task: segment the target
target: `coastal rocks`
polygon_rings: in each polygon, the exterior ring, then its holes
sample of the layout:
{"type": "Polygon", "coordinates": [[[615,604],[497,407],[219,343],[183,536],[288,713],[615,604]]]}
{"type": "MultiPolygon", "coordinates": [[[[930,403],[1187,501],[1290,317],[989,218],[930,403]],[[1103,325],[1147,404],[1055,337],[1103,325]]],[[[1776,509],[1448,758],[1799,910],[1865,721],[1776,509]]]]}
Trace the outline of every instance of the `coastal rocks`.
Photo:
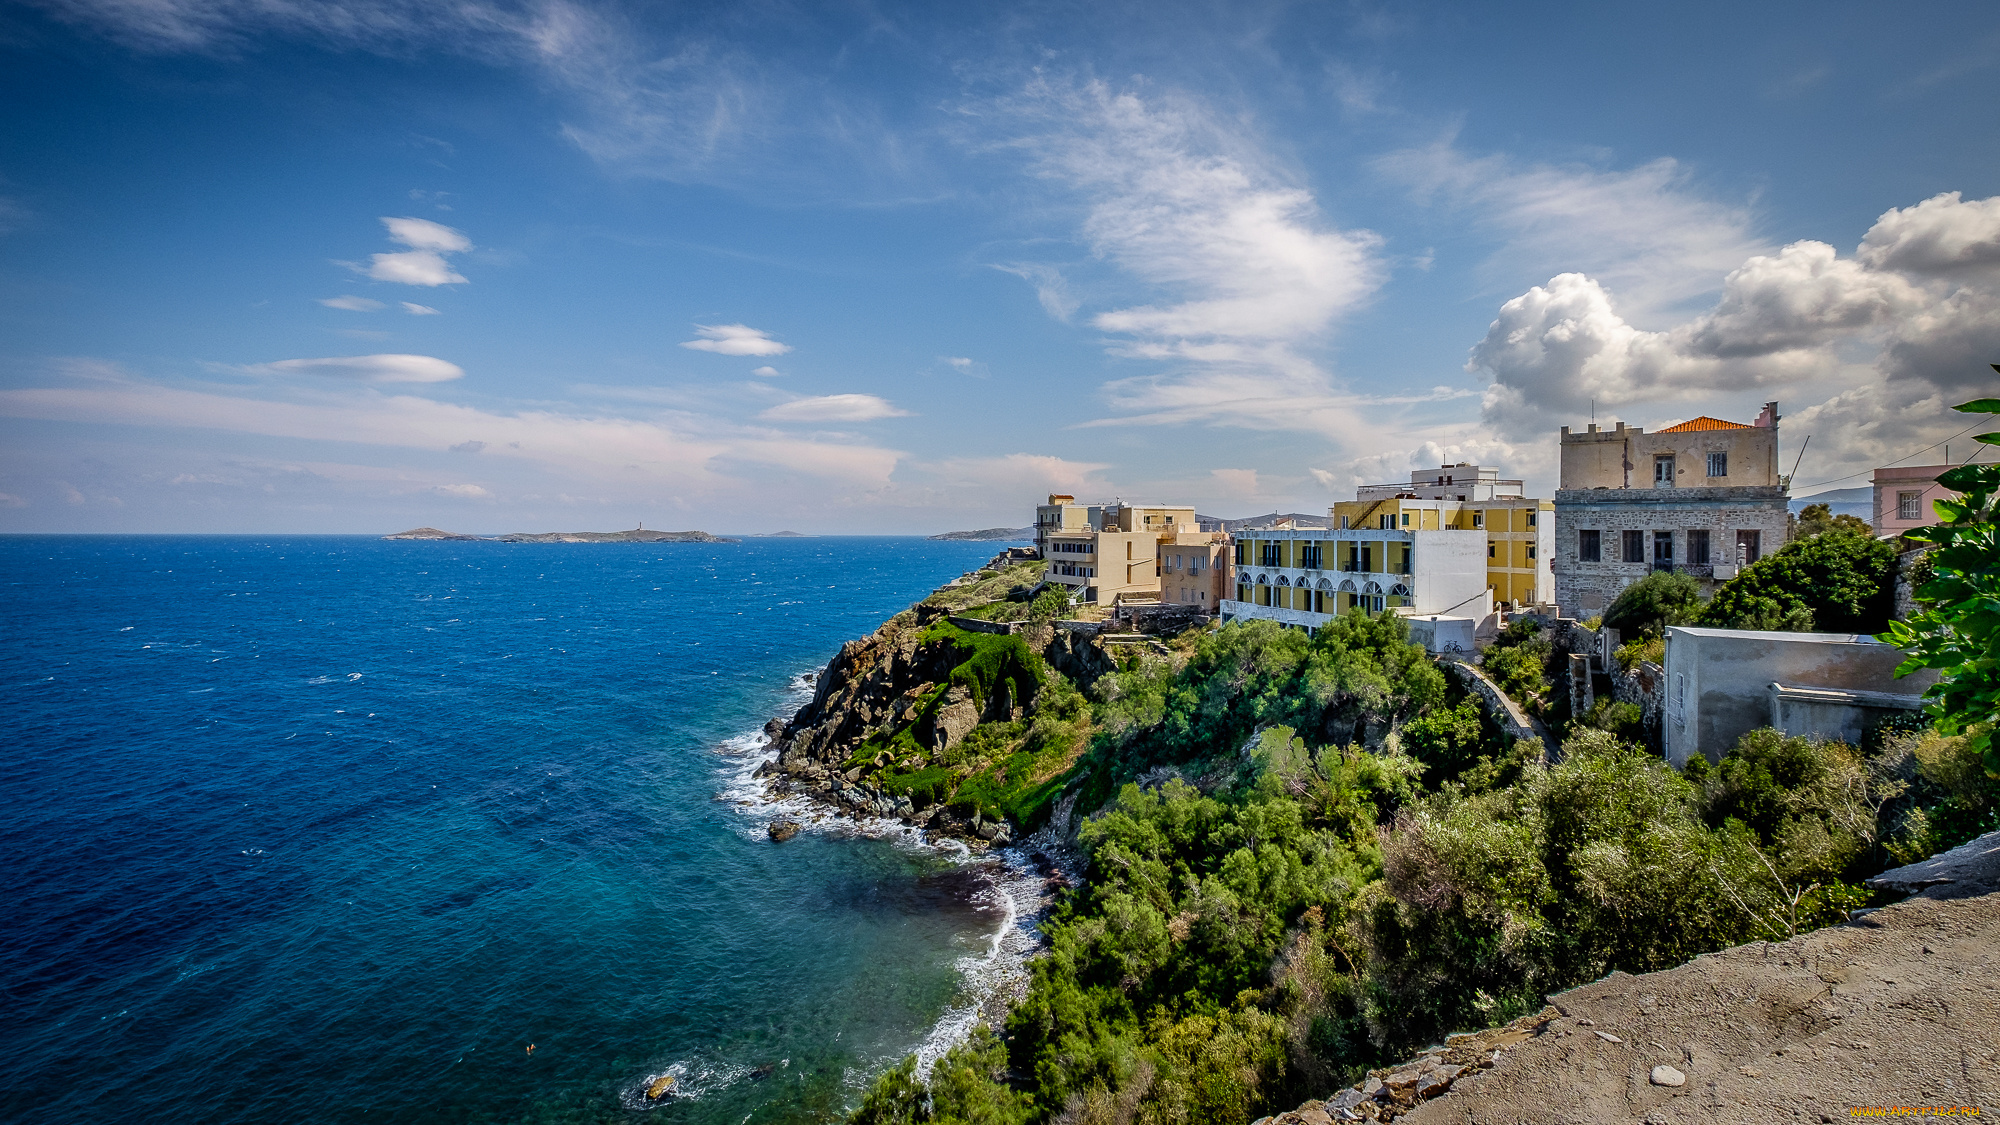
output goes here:
{"type": "Polygon", "coordinates": [[[769,837],[775,842],[783,843],[795,837],[800,832],[800,826],[797,822],[787,819],[779,819],[771,822],[767,829],[769,837]]]}
{"type": "Polygon", "coordinates": [[[947,691],[936,710],[919,734],[921,741],[934,752],[947,751],[980,723],[980,711],[972,699],[970,690],[958,684],[947,691]]]}

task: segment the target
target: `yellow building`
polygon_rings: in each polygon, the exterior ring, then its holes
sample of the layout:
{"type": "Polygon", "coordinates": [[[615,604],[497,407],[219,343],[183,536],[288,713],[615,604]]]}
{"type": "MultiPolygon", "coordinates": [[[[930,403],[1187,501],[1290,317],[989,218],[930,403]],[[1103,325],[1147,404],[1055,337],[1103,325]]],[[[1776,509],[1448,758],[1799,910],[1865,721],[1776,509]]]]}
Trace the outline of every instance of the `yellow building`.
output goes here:
{"type": "Polygon", "coordinates": [[[1386,529],[1479,531],[1485,538],[1487,580],[1495,602],[1517,607],[1546,604],[1553,600],[1553,576],[1549,565],[1554,545],[1554,504],[1550,501],[1520,497],[1496,497],[1480,501],[1393,496],[1383,499],[1337,502],[1330,511],[1338,529],[1386,529]]]}

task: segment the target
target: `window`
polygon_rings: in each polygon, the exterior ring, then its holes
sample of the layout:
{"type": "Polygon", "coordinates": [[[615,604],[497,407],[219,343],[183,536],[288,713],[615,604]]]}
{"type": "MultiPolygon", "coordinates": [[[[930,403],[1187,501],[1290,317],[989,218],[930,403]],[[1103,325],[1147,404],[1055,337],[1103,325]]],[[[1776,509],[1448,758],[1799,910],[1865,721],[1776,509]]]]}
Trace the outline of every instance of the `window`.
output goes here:
{"type": "Polygon", "coordinates": [[[1674,561],[1674,537],[1672,531],[1660,531],[1653,534],[1653,561],[1655,568],[1671,569],[1674,561]]]}
{"type": "Polygon", "coordinates": [[[1526,514],[1526,526],[1530,527],[1534,527],[1538,526],[1538,513],[1530,509],[1526,514]]]}
{"type": "Polygon", "coordinates": [[[1711,478],[1726,477],[1728,473],[1726,452],[1712,452],[1707,455],[1707,476],[1711,478]]]}
{"type": "Polygon", "coordinates": [[[1489,559],[1497,558],[1497,546],[1494,542],[1489,542],[1488,549],[1488,555],[1489,559]]]}
{"type": "Polygon", "coordinates": [[[1472,525],[1476,530],[1484,527],[1484,512],[1476,510],[1472,514],[1472,525]]]}
{"type": "Polygon", "coordinates": [[[1711,563],[1709,531],[1705,530],[1690,530],[1686,533],[1687,539],[1686,554],[1689,565],[1704,566],[1711,563]]]}
{"type": "Polygon", "coordinates": [[[1645,532],[1635,530],[1627,530],[1622,533],[1622,561],[1626,563],[1645,563],[1645,532]]]}
{"type": "Polygon", "coordinates": [[[1391,529],[1394,525],[1394,516],[1391,514],[1386,514],[1379,517],[1379,529],[1391,529]]]}
{"type": "Polygon", "coordinates": [[[1655,488],[1673,487],[1675,475],[1675,459],[1671,456],[1655,456],[1654,484],[1655,488]]]}
{"type": "Polygon", "coordinates": [[[1532,560],[1537,558],[1536,547],[1531,544],[1526,547],[1527,559],[1532,560]]]}
{"type": "Polygon", "coordinates": [[[1235,544],[1235,556],[1234,560],[1236,564],[1243,565],[1247,563],[1247,554],[1248,546],[1246,541],[1240,541],[1235,544]]]}
{"type": "Polygon", "coordinates": [[[1921,520],[1921,491],[1898,491],[1897,496],[1897,519],[1902,520],[1921,520]]]}
{"type": "Polygon", "coordinates": [[[1411,515],[1407,512],[1401,513],[1401,526],[1406,527],[1410,527],[1411,515]]]}
{"type": "Polygon", "coordinates": [[[1761,556],[1761,532],[1756,530],[1739,530],[1736,534],[1738,563],[1744,565],[1756,562],[1761,556]]]}
{"type": "Polygon", "coordinates": [[[1578,531],[1578,562],[1601,562],[1601,532],[1595,529],[1587,529],[1578,531]]]}

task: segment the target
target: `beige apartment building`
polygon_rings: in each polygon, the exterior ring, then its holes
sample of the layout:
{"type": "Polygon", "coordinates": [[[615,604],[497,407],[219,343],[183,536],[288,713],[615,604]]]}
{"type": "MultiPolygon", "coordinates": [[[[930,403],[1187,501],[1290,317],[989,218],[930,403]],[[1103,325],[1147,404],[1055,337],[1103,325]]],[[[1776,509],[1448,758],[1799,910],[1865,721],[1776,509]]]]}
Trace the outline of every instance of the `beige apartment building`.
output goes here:
{"type": "Polygon", "coordinates": [[[1940,499],[1957,499],[1959,494],[1938,483],[1936,477],[1955,466],[1947,465],[1878,468],[1873,475],[1873,526],[1876,536],[1886,538],[1897,537],[1912,529],[1938,523],[1932,503],[1940,499]]]}
{"type": "Polygon", "coordinates": [[[1218,613],[1221,603],[1233,596],[1232,539],[1226,532],[1183,532],[1158,543],[1160,599],[1163,603],[1193,606],[1209,613],[1218,613]]]}
{"type": "Polygon", "coordinates": [[[1654,570],[1675,570],[1709,583],[1733,577],[1738,568],[1780,548],[1788,537],[1787,484],[1779,474],[1777,402],[1770,402],[1751,425],[1704,416],[1652,433],[1620,423],[1606,431],[1593,424],[1581,434],[1561,428],[1561,475],[1556,500],[1555,596],[1562,609],[1581,617],[1603,612],[1624,588],[1654,570]]]}
{"type": "Polygon", "coordinates": [[[1140,505],[1117,502],[1106,505],[1077,505],[1071,496],[1051,493],[1048,503],[1037,508],[1036,541],[1044,557],[1044,580],[1072,588],[1073,596],[1087,603],[1113,605],[1122,599],[1159,600],[1161,592],[1160,543],[1200,535],[1193,506],[1140,505]]]}

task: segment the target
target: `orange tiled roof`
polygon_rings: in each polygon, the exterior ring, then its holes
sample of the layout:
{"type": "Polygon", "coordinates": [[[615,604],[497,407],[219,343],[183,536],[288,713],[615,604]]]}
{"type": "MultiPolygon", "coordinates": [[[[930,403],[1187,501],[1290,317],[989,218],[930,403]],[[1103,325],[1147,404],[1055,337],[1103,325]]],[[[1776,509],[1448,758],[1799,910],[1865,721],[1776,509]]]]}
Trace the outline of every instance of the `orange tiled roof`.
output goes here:
{"type": "Polygon", "coordinates": [[[1655,432],[1664,433],[1743,429],[1755,428],[1751,426],[1727,421],[1707,416],[1700,416],[1687,421],[1655,432]]]}

